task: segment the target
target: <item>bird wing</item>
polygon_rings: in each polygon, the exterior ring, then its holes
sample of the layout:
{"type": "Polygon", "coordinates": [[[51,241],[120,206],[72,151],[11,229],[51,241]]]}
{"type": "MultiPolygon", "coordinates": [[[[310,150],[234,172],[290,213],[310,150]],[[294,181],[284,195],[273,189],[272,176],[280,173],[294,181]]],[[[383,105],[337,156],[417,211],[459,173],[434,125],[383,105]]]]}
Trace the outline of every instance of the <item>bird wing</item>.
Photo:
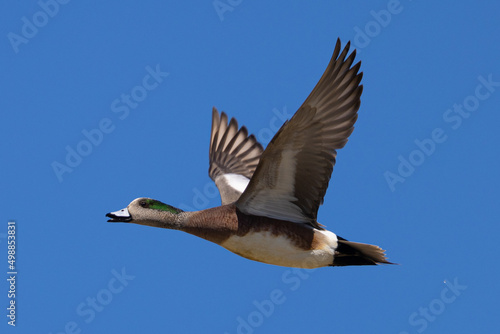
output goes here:
{"type": "Polygon", "coordinates": [[[348,57],[349,42],[341,52],[340,40],[337,40],[333,55],[327,68],[317,84],[303,104],[289,121],[286,121],[273,138],[263,153],[255,172],[246,189],[236,203],[237,209],[246,214],[262,216],[299,223],[305,223],[321,229],[316,220],[318,208],[322,204],[336,160],[336,150],[344,147],[353,130],[360,104],[362,72],[358,73],[361,63],[352,66],[356,53],[355,49],[348,57]]]}
{"type": "Polygon", "coordinates": [[[222,205],[235,202],[240,196],[245,189],[256,168],[263,150],[262,145],[258,142],[253,134],[249,136],[246,127],[242,127],[238,129],[238,122],[232,117],[228,124],[228,116],[223,112],[220,114],[214,106],[212,114],[212,124],[209,154],[209,176],[215,182],[220,194],[222,205]]]}

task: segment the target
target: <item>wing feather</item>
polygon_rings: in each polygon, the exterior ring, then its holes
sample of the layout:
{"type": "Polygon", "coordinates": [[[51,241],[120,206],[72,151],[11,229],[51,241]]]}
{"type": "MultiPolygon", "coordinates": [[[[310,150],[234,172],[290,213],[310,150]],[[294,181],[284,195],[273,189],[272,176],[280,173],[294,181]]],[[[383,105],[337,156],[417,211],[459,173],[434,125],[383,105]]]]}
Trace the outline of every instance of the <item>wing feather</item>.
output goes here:
{"type": "Polygon", "coordinates": [[[212,122],[211,137],[209,151],[209,176],[216,184],[220,192],[222,205],[235,202],[240,196],[246,187],[256,168],[263,150],[262,146],[256,139],[254,135],[248,135],[248,131],[244,126],[238,129],[238,122],[233,118],[228,122],[228,116],[223,112],[220,114],[214,106],[212,114],[212,122]]]}
{"type": "Polygon", "coordinates": [[[341,52],[340,40],[337,40],[333,55],[328,66],[314,89],[292,118],[283,125],[273,138],[264,152],[248,186],[236,203],[237,207],[244,213],[301,223],[309,224],[317,228],[321,228],[317,221],[317,211],[323,201],[336,160],[337,149],[343,148],[354,128],[360,103],[362,73],[358,73],[360,68],[360,62],[352,66],[356,54],[354,50],[348,57],[349,42],[341,52]]]}

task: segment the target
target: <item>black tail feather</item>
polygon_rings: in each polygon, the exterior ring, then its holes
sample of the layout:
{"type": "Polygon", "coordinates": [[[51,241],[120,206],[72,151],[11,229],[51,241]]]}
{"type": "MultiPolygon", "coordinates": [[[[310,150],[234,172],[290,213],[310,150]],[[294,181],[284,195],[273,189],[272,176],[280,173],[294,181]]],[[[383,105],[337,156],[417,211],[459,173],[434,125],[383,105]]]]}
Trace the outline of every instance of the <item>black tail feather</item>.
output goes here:
{"type": "Polygon", "coordinates": [[[385,251],[378,246],[354,242],[348,241],[338,236],[338,246],[335,252],[334,260],[332,266],[366,265],[376,265],[380,263],[394,264],[386,260],[385,251]]]}

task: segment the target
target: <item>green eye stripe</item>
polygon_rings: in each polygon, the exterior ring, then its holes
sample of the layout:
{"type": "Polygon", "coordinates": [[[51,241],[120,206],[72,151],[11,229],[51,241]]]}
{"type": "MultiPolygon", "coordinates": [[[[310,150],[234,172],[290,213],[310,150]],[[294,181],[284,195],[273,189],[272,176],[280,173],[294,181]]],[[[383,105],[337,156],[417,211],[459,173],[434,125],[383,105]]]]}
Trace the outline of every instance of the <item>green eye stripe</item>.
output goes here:
{"type": "Polygon", "coordinates": [[[177,214],[183,211],[174,207],[155,200],[147,200],[149,208],[162,211],[167,211],[176,214],[177,214]]]}

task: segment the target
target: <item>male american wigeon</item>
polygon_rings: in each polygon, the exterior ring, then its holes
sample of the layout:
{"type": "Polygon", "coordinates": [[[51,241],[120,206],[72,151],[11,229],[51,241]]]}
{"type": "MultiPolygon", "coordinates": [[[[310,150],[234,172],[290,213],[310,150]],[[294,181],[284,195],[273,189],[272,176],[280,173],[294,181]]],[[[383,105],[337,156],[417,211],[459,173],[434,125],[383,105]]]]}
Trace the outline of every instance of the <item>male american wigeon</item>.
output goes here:
{"type": "Polygon", "coordinates": [[[341,40],[337,40],[334,52],[328,67],[311,93],[291,119],[285,122],[264,151],[253,135],[249,135],[245,127],[238,128],[238,122],[233,118],[228,122],[227,114],[213,109],[209,159],[209,174],[220,191],[222,206],[194,212],[186,212],[151,198],[137,198],[124,209],[106,214],[110,222],[125,222],[183,231],[213,242],[245,258],[279,266],[306,268],[333,266],[389,264],[382,249],[378,246],[348,241],[327,230],[317,222],[317,211],[323,200],[336,160],[336,150],[344,147],[354,128],[362,92],[360,62],[352,66],[355,56],[355,50],[348,56],[349,42],[341,52],[341,40]]]}

